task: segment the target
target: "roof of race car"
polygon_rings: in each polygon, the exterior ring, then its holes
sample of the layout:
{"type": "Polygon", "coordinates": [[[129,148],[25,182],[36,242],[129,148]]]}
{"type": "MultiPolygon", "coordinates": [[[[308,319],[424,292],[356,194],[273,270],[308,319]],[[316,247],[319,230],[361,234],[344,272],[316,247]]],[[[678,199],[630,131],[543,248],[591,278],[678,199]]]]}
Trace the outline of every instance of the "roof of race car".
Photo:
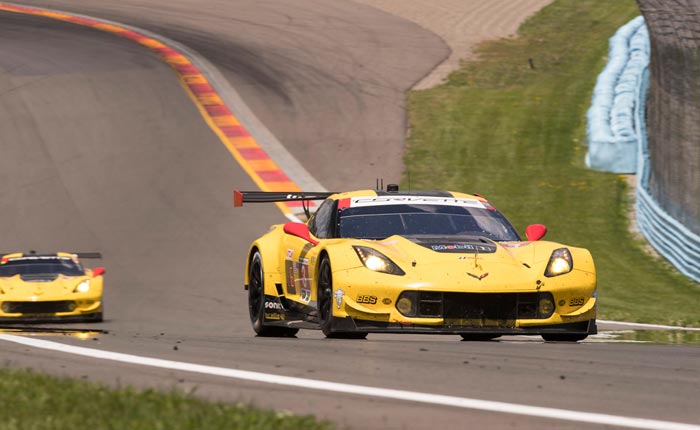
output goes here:
{"type": "Polygon", "coordinates": [[[19,253],[0,254],[0,264],[4,264],[10,261],[14,261],[21,260],[30,262],[33,261],[38,261],[54,259],[66,259],[77,260],[80,258],[101,258],[101,253],[68,253],[64,252],[48,253],[37,254],[32,252],[28,253],[24,253],[18,252],[19,253]]]}

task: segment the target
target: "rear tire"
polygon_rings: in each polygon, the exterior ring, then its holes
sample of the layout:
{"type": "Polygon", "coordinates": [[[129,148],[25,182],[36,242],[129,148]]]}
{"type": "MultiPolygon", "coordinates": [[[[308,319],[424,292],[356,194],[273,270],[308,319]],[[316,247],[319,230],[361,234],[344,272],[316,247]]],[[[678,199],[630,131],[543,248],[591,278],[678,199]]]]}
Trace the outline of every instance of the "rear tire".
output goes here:
{"type": "Polygon", "coordinates": [[[543,339],[548,342],[576,342],[581,341],[587,338],[589,334],[541,334],[543,339]]]}
{"type": "Polygon", "coordinates": [[[319,324],[322,331],[327,338],[354,339],[365,339],[368,333],[366,332],[335,332],[332,330],[333,306],[333,291],[332,274],[330,262],[327,256],[324,256],[319,265],[317,288],[317,299],[319,320],[319,324]]]}
{"type": "Polygon", "coordinates": [[[460,333],[460,335],[464,341],[489,341],[501,337],[501,334],[494,334],[472,333],[460,333]]]}
{"type": "Polygon", "coordinates": [[[266,326],[264,322],[264,305],[265,299],[264,276],[261,254],[256,251],[253,256],[249,268],[248,303],[249,313],[252,327],[258,336],[267,337],[293,337],[299,330],[285,327],[270,326],[266,326]]]}

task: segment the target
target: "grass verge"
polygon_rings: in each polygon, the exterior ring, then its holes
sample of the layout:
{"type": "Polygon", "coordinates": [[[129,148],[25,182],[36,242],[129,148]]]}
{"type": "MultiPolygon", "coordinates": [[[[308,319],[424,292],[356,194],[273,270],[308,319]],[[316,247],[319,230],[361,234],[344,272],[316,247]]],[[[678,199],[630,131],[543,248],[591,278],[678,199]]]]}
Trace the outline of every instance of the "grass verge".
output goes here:
{"type": "Polygon", "coordinates": [[[154,390],[138,391],[132,388],[112,390],[93,383],[40,375],[26,370],[0,369],[0,430],[59,430],[63,429],[140,430],[190,430],[213,429],[248,430],[256,429],[295,430],[301,429],[316,430],[333,428],[328,422],[320,422],[310,417],[302,417],[260,410],[252,407],[206,402],[180,392],[162,393],[154,390]]]}
{"type": "Polygon", "coordinates": [[[622,25],[640,14],[634,0],[557,0],[523,25],[517,37],[484,44],[479,48],[479,61],[466,63],[442,86],[426,91],[412,92],[409,96],[409,119],[411,130],[405,161],[408,173],[403,185],[416,189],[450,189],[485,194],[522,232],[528,223],[545,223],[549,229],[548,239],[590,249],[598,266],[599,318],[665,324],[700,325],[697,305],[700,301],[700,287],[677,272],[668,264],[644,251],[644,242],[630,234],[628,215],[630,208],[629,188],[622,176],[589,170],[584,166],[585,144],[585,117],[597,75],[605,64],[609,38],[622,25]]]}

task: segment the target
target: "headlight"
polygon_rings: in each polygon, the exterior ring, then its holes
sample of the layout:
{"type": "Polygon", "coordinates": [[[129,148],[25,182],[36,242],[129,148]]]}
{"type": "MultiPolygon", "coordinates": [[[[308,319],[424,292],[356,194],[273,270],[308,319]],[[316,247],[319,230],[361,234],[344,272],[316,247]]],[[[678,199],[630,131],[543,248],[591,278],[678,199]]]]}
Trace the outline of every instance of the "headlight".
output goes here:
{"type": "Polygon", "coordinates": [[[84,293],[90,290],[90,281],[88,280],[84,280],[86,281],[81,282],[74,290],[73,292],[77,292],[84,293]]]}
{"type": "Polygon", "coordinates": [[[379,272],[401,276],[405,274],[396,264],[383,254],[371,248],[359,246],[355,246],[353,247],[364,266],[371,270],[379,272]]]}
{"type": "Polygon", "coordinates": [[[547,293],[541,295],[538,301],[538,315],[542,318],[548,318],[554,313],[555,307],[553,299],[551,294],[547,293]]]}
{"type": "Polygon", "coordinates": [[[403,291],[400,295],[395,305],[398,311],[405,316],[410,317],[415,317],[417,312],[417,292],[413,291],[403,291]]]}
{"type": "Polygon", "coordinates": [[[570,251],[566,248],[555,249],[550,258],[544,275],[548,277],[552,277],[568,273],[573,269],[573,260],[570,251]]]}

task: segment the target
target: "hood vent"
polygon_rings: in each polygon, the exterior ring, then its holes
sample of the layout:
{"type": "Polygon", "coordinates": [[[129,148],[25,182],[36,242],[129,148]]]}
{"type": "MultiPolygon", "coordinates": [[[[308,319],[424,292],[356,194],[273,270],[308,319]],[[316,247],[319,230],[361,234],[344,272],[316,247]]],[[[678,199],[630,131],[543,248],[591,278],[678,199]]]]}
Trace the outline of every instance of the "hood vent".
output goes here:
{"type": "Polygon", "coordinates": [[[59,274],[23,274],[19,276],[23,281],[28,282],[52,282],[56,280],[59,274]]]}

